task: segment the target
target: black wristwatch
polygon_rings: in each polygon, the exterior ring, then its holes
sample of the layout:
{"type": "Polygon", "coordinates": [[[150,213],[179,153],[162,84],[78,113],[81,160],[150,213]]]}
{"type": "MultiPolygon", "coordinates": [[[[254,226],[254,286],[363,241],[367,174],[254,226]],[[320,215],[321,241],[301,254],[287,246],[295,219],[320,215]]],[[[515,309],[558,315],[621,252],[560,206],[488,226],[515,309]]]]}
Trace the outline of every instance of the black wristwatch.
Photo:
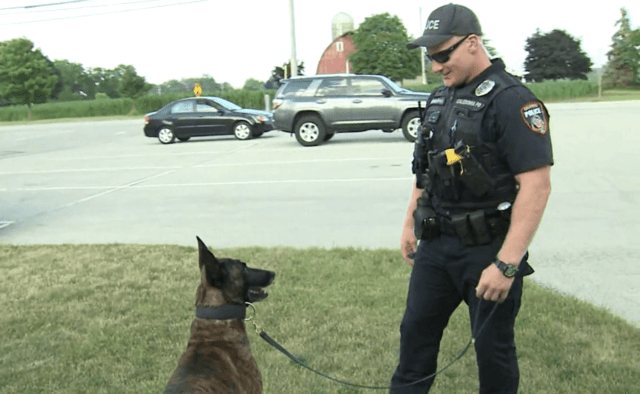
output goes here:
{"type": "Polygon", "coordinates": [[[504,275],[505,276],[509,278],[513,278],[518,270],[518,267],[514,265],[506,263],[496,258],[497,259],[493,262],[504,275]]]}

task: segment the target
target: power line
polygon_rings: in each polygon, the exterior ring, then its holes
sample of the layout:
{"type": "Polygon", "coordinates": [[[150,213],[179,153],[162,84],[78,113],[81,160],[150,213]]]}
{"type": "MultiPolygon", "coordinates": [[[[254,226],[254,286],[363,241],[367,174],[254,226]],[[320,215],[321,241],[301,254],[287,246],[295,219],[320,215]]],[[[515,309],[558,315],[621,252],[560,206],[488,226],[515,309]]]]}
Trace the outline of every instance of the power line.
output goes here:
{"type": "Polygon", "coordinates": [[[4,10],[21,9],[25,9],[43,7],[60,5],[72,3],[76,3],[88,1],[95,1],[93,0],[75,0],[73,1],[69,1],[53,3],[49,3],[36,5],[26,6],[20,6],[14,7],[0,8],[0,11],[4,10]]]}
{"type": "MultiPolygon", "coordinates": [[[[77,7],[65,8],[54,9],[48,10],[38,10],[32,11],[16,12],[9,14],[4,14],[9,15],[32,14],[38,13],[49,12],[65,11],[92,8],[106,7],[122,5],[130,5],[135,4],[153,2],[162,1],[164,0],[142,0],[138,1],[119,3],[114,3],[94,5],[77,7]]],[[[95,1],[93,0],[87,0],[90,1],[95,1]]],[[[4,16],[4,15],[0,15],[0,16],[4,16]]]]}
{"type": "Polygon", "coordinates": [[[73,16],[57,18],[31,21],[8,23],[1,24],[2,26],[17,25],[33,23],[46,22],[64,20],[80,18],[85,17],[98,16],[122,13],[128,12],[159,8],[167,7],[171,6],[184,5],[208,1],[210,0],[197,0],[186,2],[161,5],[141,8],[123,10],[93,14],[89,14],[73,16]]]}

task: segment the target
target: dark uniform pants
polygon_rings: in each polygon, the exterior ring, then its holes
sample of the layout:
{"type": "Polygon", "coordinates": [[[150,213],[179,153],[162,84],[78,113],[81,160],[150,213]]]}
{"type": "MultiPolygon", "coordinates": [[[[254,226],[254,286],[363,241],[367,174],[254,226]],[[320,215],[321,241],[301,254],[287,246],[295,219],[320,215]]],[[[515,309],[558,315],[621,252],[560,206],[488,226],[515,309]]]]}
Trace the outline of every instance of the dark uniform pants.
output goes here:
{"type": "MultiPolygon", "coordinates": [[[[435,378],[407,387],[395,387],[416,381],[436,372],[438,351],[443,332],[451,315],[463,300],[468,306],[472,326],[476,317],[476,310],[480,309],[476,331],[486,320],[496,303],[478,299],[474,293],[482,271],[494,260],[501,244],[497,242],[487,245],[465,247],[458,238],[444,235],[434,239],[420,242],[415,258],[411,276],[405,313],[401,325],[400,361],[391,381],[391,394],[427,394],[435,378]]],[[[486,324],[475,342],[481,394],[517,394],[519,375],[514,338],[514,323],[521,303],[522,285],[522,276],[534,272],[527,263],[525,254],[507,299],[496,310],[486,324]]],[[[461,349],[465,343],[460,343],[461,349]]]]}

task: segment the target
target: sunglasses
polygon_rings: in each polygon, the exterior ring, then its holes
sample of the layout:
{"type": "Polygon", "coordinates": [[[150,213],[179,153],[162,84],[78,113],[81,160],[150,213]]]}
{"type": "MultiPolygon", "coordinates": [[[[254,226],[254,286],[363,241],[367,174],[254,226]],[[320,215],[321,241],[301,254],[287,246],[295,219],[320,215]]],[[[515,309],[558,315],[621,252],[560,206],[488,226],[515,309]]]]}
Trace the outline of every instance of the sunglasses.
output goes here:
{"type": "Polygon", "coordinates": [[[434,61],[443,64],[449,61],[451,54],[472,34],[469,34],[461,40],[449,48],[445,50],[429,55],[427,54],[426,56],[429,61],[434,62],[434,61]]]}

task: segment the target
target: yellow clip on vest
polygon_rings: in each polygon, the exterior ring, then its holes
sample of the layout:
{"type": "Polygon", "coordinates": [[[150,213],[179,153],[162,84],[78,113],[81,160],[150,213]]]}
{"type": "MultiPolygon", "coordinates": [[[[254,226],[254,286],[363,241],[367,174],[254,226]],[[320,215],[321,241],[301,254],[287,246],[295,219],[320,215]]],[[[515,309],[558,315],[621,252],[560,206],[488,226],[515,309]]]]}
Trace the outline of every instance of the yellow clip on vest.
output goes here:
{"type": "Polygon", "coordinates": [[[454,149],[446,149],[445,152],[447,160],[447,165],[451,166],[452,165],[459,162],[463,159],[463,157],[455,153],[454,149]]]}

